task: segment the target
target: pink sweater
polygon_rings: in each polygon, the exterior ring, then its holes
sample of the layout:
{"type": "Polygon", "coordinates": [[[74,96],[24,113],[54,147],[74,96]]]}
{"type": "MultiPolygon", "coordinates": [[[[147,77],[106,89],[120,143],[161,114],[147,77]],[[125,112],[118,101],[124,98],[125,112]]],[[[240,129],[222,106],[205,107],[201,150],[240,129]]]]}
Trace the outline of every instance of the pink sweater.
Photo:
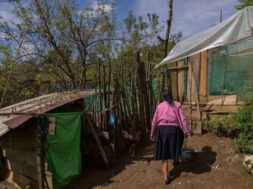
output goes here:
{"type": "Polygon", "coordinates": [[[170,126],[174,125],[175,126],[177,125],[181,127],[187,132],[189,132],[189,130],[186,118],[184,114],[180,103],[176,101],[174,101],[173,105],[169,105],[169,104],[166,100],[158,105],[155,113],[153,118],[151,132],[152,133],[154,134],[156,127],[160,125],[166,125],[170,126]],[[182,123],[179,123],[180,122],[182,123]]]}

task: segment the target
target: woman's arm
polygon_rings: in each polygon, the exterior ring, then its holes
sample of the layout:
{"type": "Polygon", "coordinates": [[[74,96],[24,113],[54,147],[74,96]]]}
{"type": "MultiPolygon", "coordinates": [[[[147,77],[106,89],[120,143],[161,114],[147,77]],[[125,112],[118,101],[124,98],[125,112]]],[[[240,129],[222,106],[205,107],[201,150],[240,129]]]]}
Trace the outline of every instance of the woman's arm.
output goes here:
{"type": "Polygon", "coordinates": [[[152,123],[151,134],[155,135],[154,134],[155,130],[157,126],[158,120],[158,108],[157,108],[153,117],[152,123]]]}

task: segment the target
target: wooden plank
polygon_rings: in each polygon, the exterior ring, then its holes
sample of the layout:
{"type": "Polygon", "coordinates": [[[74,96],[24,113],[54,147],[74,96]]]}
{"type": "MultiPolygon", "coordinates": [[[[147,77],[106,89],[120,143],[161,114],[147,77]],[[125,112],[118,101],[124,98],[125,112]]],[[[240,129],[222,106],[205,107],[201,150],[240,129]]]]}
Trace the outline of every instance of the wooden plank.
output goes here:
{"type": "Polygon", "coordinates": [[[200,82],[200,66],[201,64],[200,53],[194,55],[190,57],[189,56],[191,66],[192,66],[193,73],[193,77],[194,77],[197,89],[199,92],[200,82]]]}
{"type": "MultiPolygon", "coordinates": [[[[171,81],[171,87],[172,87],[171,89],[172,95],[175,100],[178,100],[178,81],[177,70],[172,70],[168,71],[170,75],[171,81]]],[[[169,68],[173,66],[177,67],[177,62],[176,62],[169,64],[170,67],[169,68]]]]}
{"type": "Polygon", "coordinates": [[[7,182],[11,184],[17,188],[19,189],[20,187],[20,189],[30,186],[31,189],[34,188],[38,188],[37,182],[32,180],[33,179],[30,179],[21,174],[17,173],[18,172],[9,171],[8,175],[6,181],[7,179],[7,182]]]}
{"type": "Polygon", "coordinates": [[[202,126],[201,122],[197,121],[193,121],[192,130],[193,134],[196,135],[201,135],[202,133],[202,126]]]}
{"type": "Polygon", "coordinates": [[[190,64],[189,65],[188,71],[187,76],[188,74],[187,83],[187,101],[189,102],[192,100],[190,99],[192,88],[191,90],[192,84],[191,86],[192,78],[192,69],[191,71],[192,68],[190,64]]]}
{"type": "MultiPolygon", "coordinates": [[[[54,188],[53,185],[53,174],[51,172],[47,171],[46,170],[45,174],[47,182],[49,189],[53,189],[54,188]]],[[[46,181],[44,185],[46,186],[46,181]]]]}
{"type": "MultiPolygon", "coordinates": [[[[196,121],[200,120],[199,119],[198,111],[197,110],[193,110],[192,113],[192,120],[196,121]]],[[[190,116],[191,116],[189,111],[184,111],[185,117],[186,115],[187,120],[190,120],[190,116]]]]}
{"type": "Polygon", "coordinates": [[[199,124],[201,124],[201,115],[199,101],[199,80],[200,78],[199,73],[200,75],[200,54],[198,54],[193,56],[193,58],[196,60],[192,60],[195,62],[192,63],[192,67],[194,72],[193,73],[193,81],[194,87],[196,94],[195,98],[196,98],[197,107],[199,118],[199,124]],[[195,64],[196,66],[193,65],[195,64]],[[198,57],[197,55],[198,55],[199,55],[198,57]]]}
{"type": "Polygon", "coordinates": [[[12,132],[10,132],[1,137],[0,138],[0,143],[3,147],[17,150],[22,151],[32,150],[36,150],[36,137],[37,129],[35,125],[34,119],[31,119],[23,125],[17,128],[12,132]]]}
{"type": "Polygon", "coordinates": [[[200,87],[199,91],[200,99],[201,102],[205,102],[206,101],[207,89],[207,51],[203,51],[202,53],[201,51],[201,57],[200,74],[200,87]]]}
{"type": "Polygon", "coordinates": [[[37,168],[35,167],[22,162],[20,162],[16,160],[10,159],[6,159],[7,168],[10,172],[11,171],[18,173],[31,179],[35,181],[39,180],[38,179],[37,172],[37,168]]]}
{"type": "MultiPolygon", "coordinates": [[[[178,100],[182,103],[184,99],[184,92],[185,82],[184,84],[185,80],[185,71],[184,69],[180,69],[178,72],[178,100]]],[[[178,61],[178,67],[185,67],[184,64],[185,64],[184,61],[178,61]]]]}
{"type": "Polygon", "coordinates": [[[13,148],[3,147],[2,148],[4,153],[4,157],[5,157],[9,159],[15,160],[21,162],[19,163],[24,163],[30,166],[32,166],[36,167],[36,151],[26,150],[21,150],[13,148]],[[23,155],[20,155],[21,154],[23,155]]]}
{"type": "Polygon", "coordinates": [[[211,108],[210,105],[206,105],[208,106],[202,108],[202,111],[219,111],[232,112],[236,112],[240,106],[234,105],[222,105],[224,106],[218,105],[213,105],[211,108]]]}
{"type": "Polygon", "coordinates": [[[96,141],[98,147],[103,158],[104,162],[109,170],[110,167],[109,162],[109,161],[104,149],[102,145],[96,130],[94,126],[94,124],[90,115],[86,113],[85,116],[87,117],[88,123],[91,129],[93,135],[96,141]]]}
{"type": "MultiPolygon", "coordinates": [[[[181,66],[177,65],[177,67],[171,67],[166,69],[169,71],[174,71],[181,70],[189,67],[187,66],[181,66]]],[[[162,73],[162,72],[161,71],[161,73],[162,73]]]]}
{"type": "MultiPolygon", "coordinates": [[[[237,95],[228,95],[226,96],[221,97],[223,96],[221,96],[218,98],[214,100],[210,100],[209,102],[209,98],[210,99],[212,98],[208,97],[208,102],[209,106],[210,104],[219,105],[236,105],[237,103],[237,95]]],[[[215,97],[217,97],[216,95],[215,97]]]]}
{"type": "Polygon", "coordinates": [[[195,135],[201,135],[202,133],[202,127],[201,122],[200,122],[197,120],[192,120],[192,125],[190,124],[190,120],[187,120],[187,121],[189,128],[190,132],[194,134],[195,135]]]}
{"type": "Polygon", "coordinates": [[[11,184],[16,188],[18,189],[22,189],[22,187],[14,181],[13,177],[14,173],[13,171],[9,171],[8,177],[7,177],[6,181],[11,184]]]}
{"type": "Polygon", "coordinates": [[[196,91],[194,87],[195,87],[195,84],[192,82],[194,82],[193,73],[192,67],[189,61],[188,77],[187,84],[187,101],[196,102],[196,91]]]}
{"type": "Polygon", "coordinates": [[[37,146],[36,145],[36,138],[33,136],[21,135],[22,134],[16,135],[17,134],[13,135],[15,133],[6,133],[8,134],[2,137],[0,142],[3,147],[7,148],[11,148],[17,150],[23,151],[32,150],[36,150],[37,146]]]}

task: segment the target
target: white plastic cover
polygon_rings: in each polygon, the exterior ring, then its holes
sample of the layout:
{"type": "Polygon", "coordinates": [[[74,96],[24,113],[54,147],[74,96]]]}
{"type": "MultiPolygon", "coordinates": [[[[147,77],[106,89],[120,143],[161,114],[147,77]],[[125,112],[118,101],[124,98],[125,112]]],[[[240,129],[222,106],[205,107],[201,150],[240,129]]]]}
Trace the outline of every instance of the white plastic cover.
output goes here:
{"type": "Polygon", "coordinates": [[[170,52],[164,60],[155,67],[156,68],[162,65],[170,63],[190,56],[205,50],[221,46],[227,45],[240,40],[248,38],[253,36],[253,6],[247,7],[220,23],[204,31],[199,33],[192,37],[186,40],[179,42],[170,52]]]}

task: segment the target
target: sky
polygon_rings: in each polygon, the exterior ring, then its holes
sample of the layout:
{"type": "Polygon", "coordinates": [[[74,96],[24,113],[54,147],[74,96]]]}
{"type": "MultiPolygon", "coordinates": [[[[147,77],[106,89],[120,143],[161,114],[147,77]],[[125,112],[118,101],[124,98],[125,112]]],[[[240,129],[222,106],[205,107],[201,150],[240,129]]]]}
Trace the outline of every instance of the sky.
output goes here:
{"type": "MultiPolygon", "coordinates": [[[[223,18],[224,20],[238,11],[234,8],[238,1],[236,0],[174,0],[174,8],[172,25],[172,29],[171,33],[182,32],[184,39],[191,37],[199,32],[204,30],[215,24],[219,23],[220,17],[220,11],[222,8],[223,14],[223,18]]],[[[160,18],[160,23],[164,25],[168,16],[168,0],[107,0],[107,2],[112,3],[116,3],[115,13],[117,14],[120,21],[128,15],[129,10],[133,10],[134,15],[138,16],[142,16],[146,18],[147,13],[157,13],[160,18]]],[[[9,3],[3,2],[5,0],[0,0],[0,16],[7,20],[10,19],[15,20],[16,18],[12,13],[13,5],[9,3]]],[[[97,6],[97,0],[77,0],[77,2],[81,8],[86,6],[93,7],[93,8],[97,6]]]]}
{"type": "MultiPolygon", "coordinates": [[[[196,34],[199,32],[204,30],[215,24],[219,23],[220,17],[220,10],[222,9],[223,14],[223,18],[227,18],[231,16],[237,12],[237,11],[234,7],[235,4],[237,4],[237,0],[174,0],[173,8],[172,33],[182,32],[183,38],[187,38],[196,34]]],[[[124,12],[124,5],[122,6],[120,5],[124,2],[132,3],[127,7],[133,9],[135,15],[146,16],[148,12],[153,13],[157,13],[160,18],[160,22],[165,25],[165,23],[168,17],[168,13],[169,9],[168,0],[118,0],[119,6],[116,10],[119,9],[119,14],[127,14],[124,12]]]]}
{"type": "MultiPolygon", "coordinates": [[[[183,39],[187,38],[196,34],[199,32],[204,30],[215,24],[219,23],[220,19],[220,14],[221,8],[223,13],[223,20],[231,16],[238,11],[234,8],[238,1],[236,0],[174,0],[173,8],[174,12],[173,14],[172,29],[172,33],[182,32],[183,36],[183,39]]],[[[133,13],[137,16],[141,16],[146,17],[147,13],[156,13],[160,16],[160,21],[164,26],[168,15],[169,6],[168,4],[168,0],[109,0],[109,2],[116,2],[116,7],[115,11],[120,20],[124,18],[128,15],[129,10],[133,10],[133,13]]],[[[80,0],[78,1],[81,6],[85,3],[83,2],[89,3],[94,5],[95,0],[80,0]]]]}

